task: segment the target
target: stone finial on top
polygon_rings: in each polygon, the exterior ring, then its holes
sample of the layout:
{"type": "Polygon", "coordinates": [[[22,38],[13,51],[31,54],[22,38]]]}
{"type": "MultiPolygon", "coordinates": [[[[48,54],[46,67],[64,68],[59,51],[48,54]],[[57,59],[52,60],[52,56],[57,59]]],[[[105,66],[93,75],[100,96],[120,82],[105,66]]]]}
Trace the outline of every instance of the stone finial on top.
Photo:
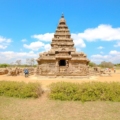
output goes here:
{"type": "Polygon", "coordinates": [[[61,18],[64,18],[64,15],[63,12],[61,18]]]}
{"type": "Polygon", "coordinates": [[[58,23],[66,23],[63,12],[62,15],[60,19],[60,22],[58,23]]]}

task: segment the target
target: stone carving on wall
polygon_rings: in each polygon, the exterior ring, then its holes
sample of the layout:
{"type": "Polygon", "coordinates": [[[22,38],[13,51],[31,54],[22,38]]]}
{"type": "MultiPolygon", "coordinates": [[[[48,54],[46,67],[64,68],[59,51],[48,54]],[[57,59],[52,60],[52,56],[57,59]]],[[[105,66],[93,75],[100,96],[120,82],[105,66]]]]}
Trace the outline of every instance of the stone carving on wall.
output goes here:
{"type": "Polygon", "coordinates": [[[48,64],[38,65],[36,70],[36,74],[39,75],[46,75],[49,74],[47,75],[55,74],[57,70],[55,66],[55,63],[50,63],[48,64]]]}
{"type": "Polygon", "coordinates": [[[57,56],[68,56],[70,54],[66,53],[61,53],[57,54],[57,56]]]}
{"type": "Polygon", "coordinates": [[[79,76],[84,75],[82,76],[87,75],[88,75],[89,71],[87,66],[83,65],[77,65],[79,66],[74,65],[76,66],[72,66],[71,70],[70,68],[71,75],[81,75],[79,76]]]}

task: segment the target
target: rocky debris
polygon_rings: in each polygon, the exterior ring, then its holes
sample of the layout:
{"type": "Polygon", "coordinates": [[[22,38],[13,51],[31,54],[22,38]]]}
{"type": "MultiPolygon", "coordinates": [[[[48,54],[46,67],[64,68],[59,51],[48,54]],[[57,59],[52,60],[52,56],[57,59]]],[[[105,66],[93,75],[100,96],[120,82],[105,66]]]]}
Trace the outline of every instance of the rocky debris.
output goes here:
{"type": "Polygon", "coordinates": [[[0,71],[0,75],[4,75],[8,73],[8,69],[6,68],[1,68],[0,71]]]}
{"type": "Polygon", "coordinates": [[[20,74],[21,73],[21,69],[16,67],[14,68],[9,68],[8,74],[6,75],[11,76],[16,76],[20,74]]]}
{"type": "Polygon", "coordinates": [[[98,67],[93,67],[95,68],[90,68],[89,70],[89,74],[90,76],[94,75],[105,76],[111,76],[111,70],[109,69],[105,69],[98,67]]]}

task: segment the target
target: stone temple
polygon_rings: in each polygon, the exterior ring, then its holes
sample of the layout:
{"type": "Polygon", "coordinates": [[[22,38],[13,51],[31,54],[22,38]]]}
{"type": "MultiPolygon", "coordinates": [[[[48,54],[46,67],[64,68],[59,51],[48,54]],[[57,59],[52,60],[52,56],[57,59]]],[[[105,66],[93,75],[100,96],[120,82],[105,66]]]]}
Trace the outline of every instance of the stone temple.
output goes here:
{"type": "Polygon", "coordinates": [[[87,76],[89,73],[89,69],[88,65],[89,61],[87,58],[86,54],[85,54],[82,52],[76,52],[76,50],[74,46],[74,42],[72,38],[71,39],[71,35],[67,25],[66,26],[66,21],[63,15],[62,15],[59,22],[58,26],[56,30],[53,39],[52,37],[51,48],[48,52],[41,53],[39,54],[39,58],[37,60],[38,64],[37,69],[37,75],[41,75],[46,76],[46,75],[51,76],[87,76]]]}

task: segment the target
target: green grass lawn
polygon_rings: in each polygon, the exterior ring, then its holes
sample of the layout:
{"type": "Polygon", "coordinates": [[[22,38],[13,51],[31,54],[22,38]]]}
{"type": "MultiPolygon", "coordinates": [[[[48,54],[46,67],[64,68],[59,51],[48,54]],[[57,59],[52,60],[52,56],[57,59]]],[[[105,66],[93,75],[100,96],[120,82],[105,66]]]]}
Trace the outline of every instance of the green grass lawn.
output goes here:
{"type": "Polygon", "coordinates": [[[103,101],[87,102],[83,103],[79,101],[66,101],[50,100],[45,94],[38,98],[37,99],[31,98],[27,99],[13,98],[0,96],[0,120],[120,120],[120,102],[101,102],[103,101]]]}

